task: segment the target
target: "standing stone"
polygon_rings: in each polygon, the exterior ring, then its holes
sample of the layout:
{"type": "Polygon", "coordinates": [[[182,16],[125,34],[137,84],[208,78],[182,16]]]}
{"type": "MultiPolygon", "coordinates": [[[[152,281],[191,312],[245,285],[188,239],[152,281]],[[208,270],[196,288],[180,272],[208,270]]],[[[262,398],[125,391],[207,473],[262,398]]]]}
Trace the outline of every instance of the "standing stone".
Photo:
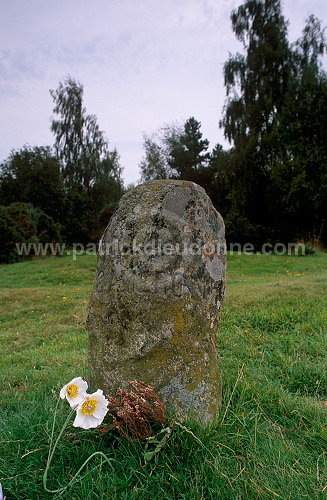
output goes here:
{"type": "Polygon", "coordinates": [[[91,386],[103,389],[105,394],[114,395],[118,387],[128,388],[128,381],[137,380],[152,386],[166,404],[170,413],[181,419],[189,417],[206,424],[215,421],[221,401],[221,381],[216,358],[216,340],[221,305],[225,292],[225,272],[226,268],[224,226],[223,219],[213,206],[204,189],[194,183],[185,181],[160,181],[148,182],[133,189],[123,196],[100,242],[95,284],[88,309],[87,322],[89,333],[89,368],[91,386]]]}

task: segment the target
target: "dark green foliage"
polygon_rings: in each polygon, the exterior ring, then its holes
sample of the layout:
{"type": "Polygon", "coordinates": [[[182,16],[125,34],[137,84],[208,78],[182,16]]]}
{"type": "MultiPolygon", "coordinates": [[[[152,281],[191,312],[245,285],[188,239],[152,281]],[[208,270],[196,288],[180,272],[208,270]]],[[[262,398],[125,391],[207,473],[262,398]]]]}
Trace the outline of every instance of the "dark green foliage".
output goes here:
{"type": "Polygon", "coordinates": [[[58,222],[62,215],[62,208],[65,196],[60,170],[60,164],[51,151],[51,147],[33,147],[25,146],[20,150],[12,151],[8,159],[3,162],[0,173],[0,205],[8,205],[15,202],[32,203],[36,207],[41,209],[58,222]]]}
{"type": "Polygon", "coordinates": [[[67,189],[63,219],[63,235],[66,242],[71,243],[77,242],[84,244],[91,242],[97,242],[101,237],[104,230],[108,223],[116,205],[123,193],[122,183],[110,174],[115,166],[117,152],[115,151],[106,159],[101,161],[99,168],[98,178],[88,191],[80,189],[78,185],[72,187],[67,189]]]}
{"type": "Polygon", "coordinates": [[[116,150],[110,151],[108,142],[103,133],[100,129],[95,115],[87,115],[83,103],[83,86],[68,76],[64,83],[60,82],[57,90],[50,90],[55,106],[53,112],[61,118],[53,119],[51,128],[56,138],[55,147],[62,166],[61,171],[66,194],[63,222],[65,239],[69,243],[77,242],[82,243],[97,241],[100,237],[108,221],[103,225],[103,211],[105,207],[114,206],[119,200],[123,192],[123,186],[118,152],[116,150]]]}
{"type": "Polygon", "coordinates": [[[274,135],[279,113],[282,109],[288,82],[290,51],[288,46],[286,24],[283,18],[279,0],[248,0],[231,14],[233,30],[236,36],[244,45],[246,55],[231,56],[225,64],[224,71],[227,99],[224,116],[219,125],[224,128],[225,137],[235,145],[233,156],[233,182],[231,186],[233,203],[231,218],[235,221],[240,218],[254,226],[257,233],[265,225],[269,223],[266,207],[266,198],[269,181],[269,162],[274,153],[271,139],[274,135]]]}
{"type": "Polygon", "coordinates": [[[303,238],[320,241],[326,244],[327,240],[327,233],[325,225],[325,218],[327,211],[327,144],[325,131],[327,124],[327,75],[319,69],[318,58],[323,52],[323,35],[318,21],[310,17],[303,33],[303,37],[297,42],[293,57],[296,72],[289,86],[280,120],[278,144],[275,146],[280,155],[272,166],[270,190],[270,200],[282,206],[284,210],[284,225],[281,229],[285,232],[294,227],[293,236],[303,238]]]}
{"type": "Polygon", "coordinates": [[[95,115],[87,115],[83,105],[83,87],[69,77],[56,91],[50,91],[55,103],[54,112],[60,115],[60,120],[52,120],[52,129],[56,136],[56,157],[50,147],[34,147],[24,146],[21,150],[13,151],[1,165],[0,174],[1,236],[0,262],[11,262],[17,260],[16,243],[59,243],[63,240],[70,244],[76,243],[83,244],[98,242],[124,190],[121,175],[120,159],[117,150],[110,151],[103,132],[99,129],[95,115]],[[14,207],[18,207],[17,202],[20,208],[14,216],[14,207]]]}
{"type": "MultiPolygon", "coordinates": [[[[20,253],[16,245],[26,244],[59,243],[61,242],[61,238],[58,224],[55,223],[52,218],[45,213],[40,208],[35,208],[32,204],[20,203],[13,203],[8,206],[0,206],[0,262],[8,263],[17,261],[20,257],[20,253]]],[[[29,252],[33,255],[33,251],[29,252]]]]}
{"type": "MultiPolygon", "coordinates": [[[[301,39],[291,46],[287,38],[287,24],[282,16],[280,0],[248,0],[231,14],[232,26],[236,36],[243,43],[245,55],[238,54],[231,56],[225,65],[224,70],[227,99],[223,118],[220,123],[228,140],[234,143],[228,174],[231,204],[226,216],[227,228],[233,227],[231,235],[243,241],[256,233],[258,241],[289,241],[308,238],[327,244],[327,233],[325,227],[326,201],[327,144],[325,139],[326,117],[326,74],[319,69],[319,58],[326,50],[326,42],[318,20],[311,16],[308,20],[301,39]]],[[[222,173],[219,166],[218,177],[222,173]]]]}
{"type": "Polygon", "coordinates": [[[279,0],[248,0],[231,14],[232,26],[236,36],[243,44],[246,51],[246,56],[239,55],[233,56],[225,63],[224,71],[226,90],[228,98],[224,117],[222,123],[227,138],[236,144],[245,139],[252,139],[262,148],[262,141],[265,135],[271,133],[276,119],[276,114],[281,111],[288,82],[290,51],[288,45],[286,24],[282,15],[279,0]]]}
{"type": "Polygon", "coordinates": [[[144,140],[145,156],[140,163],[141,177],[142,181],[171,178],[196,181],[200,170],[207,166],[209,158],[207,151],[209,144],[208,139],[202,139],[202,134],[200,130],[201,124],[194,117],[190,117],[183,126],[173,123],[160,128],[159,131],[151,136],[144,135],[144,140]]]}
{"type": "Polygon", "coordinates": [[[192,180],[201,167],[206,167],[210,155],[206,152],[210,142],[206,139],[202,140],[202,134],[200,131],[201,123],[197,121],[194,117],[190,117],[185,123],[183,129],[178,137],[173,134],[166,137],[169,153],[168,160],[168,164],[171,169],[177,173],[176,178],[186,180],[192,180]]]}
{"type": "Polygon", "coordinates": [[[14,262],[17,258],[15,250],[15,242],[19,242],[21,241],[19,228],[16,222],[11,218],[9,209],[8,207],[0,206],[0,262],[14,262]]]}
{"type": "Polygon", "coordinates": [[[62,164],[62,172],[65,183],[69,188],[77,188],[89,192],[94,183],[101,181],[104,174],[108,175],[120,183],[121,170],[119,166],[117,151],[110,152],[108,141],[100,129],[95,115],[87,115],[83,103],[83,86],[68,75],[64,83],[60,82],[57,90],[49,90],[55,104],[53,112],[61,118],[52,120],[51,129],[56,137],[55,148],[62,164]]]}

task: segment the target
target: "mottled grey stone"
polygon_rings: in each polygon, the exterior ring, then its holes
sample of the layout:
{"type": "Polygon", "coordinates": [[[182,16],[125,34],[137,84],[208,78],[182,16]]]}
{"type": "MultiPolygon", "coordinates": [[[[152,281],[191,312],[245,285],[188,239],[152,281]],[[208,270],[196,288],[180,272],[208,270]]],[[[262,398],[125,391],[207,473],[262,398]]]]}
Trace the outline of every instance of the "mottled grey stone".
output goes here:
{"type": "Polygon", "coordinates": [[[106,394],[114,395],[119,386],[127,388],[129,380],[138,380],[154,387],[167,406],[170,413],[181,419],[189,417],[203,423],[212,423],[218,413],[221,400],[221,382],[216,356],[216,342],[221,304],[225,293],[225,272],[226,268],[224,226],[223,220],[202,188],[192,182],[180,181],[152,181],[134,188],[123,196],[100,242],[96,278],[87,314],[87,327],[89,331],[89,365],[91,386],[103,389],[106,394]]]}

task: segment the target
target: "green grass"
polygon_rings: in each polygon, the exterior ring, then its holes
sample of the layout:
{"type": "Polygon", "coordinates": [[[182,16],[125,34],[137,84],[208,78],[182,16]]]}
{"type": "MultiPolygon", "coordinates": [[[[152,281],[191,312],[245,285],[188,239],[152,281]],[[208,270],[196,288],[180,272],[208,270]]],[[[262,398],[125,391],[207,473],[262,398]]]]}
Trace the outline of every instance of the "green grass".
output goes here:
{"type": "MultiPolygon", "coordinates": [[[[227,296],[223,309],[217,352],[223,380],[223,407],[215,428],[205,430],[189,421],[188,428],[202,441],[201,445],[189,432],[177,429],[155,460],[145,467],[143,457],[146,443],[127,441],[114,435],[98,436],[95,430],[86,431],[69,426],[56,451],[49,473],[48,487],[55,489],[66,484],[92,452],[103,451],[113,460],[114,471],[97,455],[81,474],[81,480],[75,483],[63,494],[53,495],[44,492],[42,479],[46,464],[53,417],[59,389],[74,376],[87,376],[87,334],[84,324],[86,310],[93,284],[96,262],[93,256],[47,258],[0,267],[0,335],[1,347],[0,370],[1,383],[0,438],[0,480],[7,499],[28,500],[53,498],[91,500],[103,498],[137,500],[185,499],[190,500],[228,499],[235,500],[260,499],[327,499],[327,429],[326,320],[327,254],[320,253],[308,256],[229,255],[227,296]]],[[[57,417],[57,431],[68,413],[68,405],[64,403],[57,417]]]]}

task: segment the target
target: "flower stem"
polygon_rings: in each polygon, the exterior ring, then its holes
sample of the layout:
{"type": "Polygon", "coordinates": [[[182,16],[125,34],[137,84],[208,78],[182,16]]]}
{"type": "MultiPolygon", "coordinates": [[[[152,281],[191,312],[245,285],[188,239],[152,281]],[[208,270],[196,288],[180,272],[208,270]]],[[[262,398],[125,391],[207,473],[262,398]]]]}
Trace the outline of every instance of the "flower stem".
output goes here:
{"type": "Polygon", "coordinates": [[[55,494],[64,492],[75,481],[77,477],[83,469],[94,456],[99,455],[106,460],[113,470],[114,468],[112,464],[113,459],[108,458],[104,453],[99,451],[92,454],[88,457],[73,477],[66,486],[53,490],[48,489],[47,484],[47,478],[49,470],[55,450],[62,435],[67,426],[74,408],[72,408],[63,425],[53,446],[52,447],[53,442],[56,416],[60,400],[60,397],[56,405],[54,418],[52,428],[50,439],[49,452],[46,466],[43,477],[43,485],[46,492],[55,494]]]}

